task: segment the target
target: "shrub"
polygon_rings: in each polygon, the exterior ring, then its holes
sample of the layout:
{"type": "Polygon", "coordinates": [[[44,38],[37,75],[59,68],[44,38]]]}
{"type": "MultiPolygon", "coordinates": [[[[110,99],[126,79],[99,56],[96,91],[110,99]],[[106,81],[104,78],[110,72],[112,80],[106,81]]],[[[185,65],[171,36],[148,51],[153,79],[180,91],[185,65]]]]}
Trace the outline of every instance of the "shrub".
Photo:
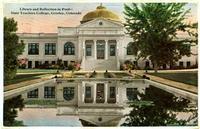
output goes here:
{"type": "Polygon", "coordinates": [[[19,68],[24,69],[26,68],[26,64],[21,64],[19,67],[19,68]]]}
{"type": "Polygon", "coordinates": [[[81,64],[77,63],[75,67],[76,67],[76,70],[80,70],[80,68],[81,64]]]}
{"type": "Polygon", "coordinates": [[[28,59],[26,58],[20,58],[22,59],[18,59],[17,64],[18,62],[19,68],[24,69],[25,69],[28,62],[28,59]]]}
{"type": "Polygon", "coordinates": [[[126,64],[132,64],[130,65],[134,64],[129,60],[127,60],[123,63],[126,64]]]}
{"type": "Polygon", "coordinates": [[[68,70],[72,70],[75,69],[75,66],[71,64],[68,65],[68,70]]]}
{"type": "Polygon", "coordinates": [[[96,71],[93,71],[90,76],[89,78],[92,78],[96,76],[96,71]]]}
{"type": "Polygon", "coordinates": [[[125,70],[131,70],[135,68],[133,63],[129,60],[126,60],[123,65],[122,65],[120,69],[125,70]]]}

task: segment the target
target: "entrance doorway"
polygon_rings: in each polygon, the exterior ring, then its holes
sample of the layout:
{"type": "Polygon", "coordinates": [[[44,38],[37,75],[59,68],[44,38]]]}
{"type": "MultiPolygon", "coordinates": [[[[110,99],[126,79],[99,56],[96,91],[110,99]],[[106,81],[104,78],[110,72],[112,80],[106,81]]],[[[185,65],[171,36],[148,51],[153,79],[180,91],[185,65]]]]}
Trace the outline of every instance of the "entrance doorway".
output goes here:
{"type": "Polygon", "coordinates": [[[104,103],[105,99],[104,101],[105,97],[104,99],[104,84],[103,83],[99,83],[98,85],[97,83],[97,87],[96,96],[97,94],[96,98],[96,102],[99,103],[104,103]]]}
{"type": "Polygon", "coordinates": [[[97,43],[97,59],[104,59],[105,57],[105,41],[103,40],[98,40],[97,43]]]}

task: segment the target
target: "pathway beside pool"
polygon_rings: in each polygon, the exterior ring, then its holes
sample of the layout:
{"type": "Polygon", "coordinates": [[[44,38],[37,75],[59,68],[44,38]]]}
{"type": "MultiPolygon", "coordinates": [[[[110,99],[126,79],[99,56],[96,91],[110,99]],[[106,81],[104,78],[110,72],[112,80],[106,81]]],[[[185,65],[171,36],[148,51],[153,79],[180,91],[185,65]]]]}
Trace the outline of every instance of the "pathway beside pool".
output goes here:
{"type": "Polygon", "coordinates": [[[145,75],[151,79],[149,80],[155,81],[160,83],[165,84],[169,86],[173,87],[187,91],[197,94],[198,94],[198,87],[196,86],[191,85],[179,82],[174,81],[167,79],[166,79],[159,77],[147,74],[145,72],[139,71],[135,74],[142,76],[145,75]]]}
{"type": "Polygon", "coordinates": [[[4,92],[7,91],[15,89],[22,87],[27,86],[31,84],[39,83],[40,82],[51,79],[53,76],[45,76],[47,77],[43,77],[39,79],[36,79],[24,81],[16,84],[12,84],[5,86],[4,87],[4,92]]]}

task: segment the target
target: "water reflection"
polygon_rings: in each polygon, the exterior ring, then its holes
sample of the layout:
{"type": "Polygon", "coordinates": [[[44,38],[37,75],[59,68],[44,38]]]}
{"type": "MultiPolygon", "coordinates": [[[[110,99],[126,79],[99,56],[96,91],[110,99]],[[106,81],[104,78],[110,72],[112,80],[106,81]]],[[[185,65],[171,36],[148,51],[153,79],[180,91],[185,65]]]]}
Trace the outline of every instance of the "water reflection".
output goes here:
{"type": "Polygon", "coordinates": [[[24,106],[23,102],[23,98],[22,100],[21,96],[17,96],[17,97],[7,100],[4,101],[4,119],[3,117],[4,122],[4,126],[23,126],[23,122],[22,121],[18,121],[14,119],[17,117],[17,113],[18,113],[16,109],[19,108],[19,110],[22,110],[24,106]]]}
{"type": "Polygon", "coordinates": [[[127,114],[126,121],[121,125],[124,126],[157,126],[178,125],[178,126],[182,125],[186,125],[190,120],[190,118],[184,120],[182,119],[178,119],[177,116],[178,112],[182,113],[185,112],[191,113],[192,112],[196,113],[196,109],[194,108],[189,107],[189,105],[190,101],[181,97],[177,97],[172,94],[160,89],[150,86],[150,87],[146,89],[146,93],[144,94],[138,94],[139,97],[140,95],[140,99],[135,99],[135,101],[130,102],[130,107],[132,107],[131,113],[127,114]]]}
{"type": "Polygon", "coordinates": [[[196,107],[196,103],[192,102],[192,106],[190,101],[186,99],[174,96],[174,95],[165,91],[154,87],[147,84],[142,80],[136,80],[132,81],[61,81],[58,83],[50,83],[36,89],[27,93],[22,94],[22,97],[24,100],[25,107],[23,111],[19,111],[18,120],[23,120],[25,125],[31,126],[32,125],[43,125],[49,126],[53,125],[58,126],[128,126],[134,126],[167,125],[184,125],[188,124],[197,125],[197,116],[195,116],[195,119],[189,122],[185,119],[187,119],[194,114],[190,113],[197,113],[196,107]],[[187,117],[182,120],[181,113],[186,112],[187,110],[187,117]],[[37,111],[41,111],[41,113],[37,113],[37,111]]]}

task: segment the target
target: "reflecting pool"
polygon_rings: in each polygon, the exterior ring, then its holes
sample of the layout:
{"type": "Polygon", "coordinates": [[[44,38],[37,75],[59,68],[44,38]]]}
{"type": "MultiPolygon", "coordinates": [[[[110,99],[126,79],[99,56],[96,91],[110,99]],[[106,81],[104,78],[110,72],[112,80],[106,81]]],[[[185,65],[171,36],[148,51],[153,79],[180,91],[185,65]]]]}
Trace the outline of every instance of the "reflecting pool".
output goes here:
{"type": "Polygon", "coordinates": [[[165,88],[158,88],[154,86],[142,79],[122,79],[116,80],[112,79],[80,80],[74,80],[56,79],[55,83],[45,83],[39,87],[30,91],[22,93],[21,96],[24,106],[23,110],[18,110],[18,115],[16,120],[23,121],[23,125],[28,126],[169,126],[173,125],[174,126],[188,125],[197,126],[197,98],[185,96],[182,94],[171,92],[165,88]]]}

